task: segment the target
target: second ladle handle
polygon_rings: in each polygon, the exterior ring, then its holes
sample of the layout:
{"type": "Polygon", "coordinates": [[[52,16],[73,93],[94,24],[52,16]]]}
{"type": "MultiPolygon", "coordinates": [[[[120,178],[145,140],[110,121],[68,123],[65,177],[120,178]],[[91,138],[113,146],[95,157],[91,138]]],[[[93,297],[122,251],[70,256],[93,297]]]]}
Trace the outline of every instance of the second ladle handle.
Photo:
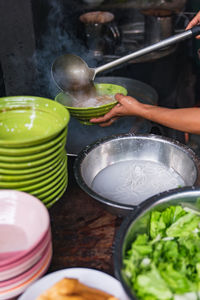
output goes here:
{"type": "Polygon", "coordinates": [[[107,70],[113,67],[115,67],[132,59],[134,59],[150,53],[152,52],[171,45],[184,40],[193,36],[197,36],[200,32],[200,25],[196,26],[195,26],[191,29],[185,31],[163,40],[155,44],[148,46],[137,51],[122,57],[106,64],[98,67],[95,70],[95,75],[100,72],[107,70]]]}

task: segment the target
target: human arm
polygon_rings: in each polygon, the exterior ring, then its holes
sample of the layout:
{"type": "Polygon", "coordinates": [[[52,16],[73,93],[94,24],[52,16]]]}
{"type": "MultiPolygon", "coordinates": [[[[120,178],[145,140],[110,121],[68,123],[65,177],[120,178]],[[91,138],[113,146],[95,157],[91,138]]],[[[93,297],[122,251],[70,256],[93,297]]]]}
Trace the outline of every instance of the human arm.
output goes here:
{"type": "MultiPolygon", "coordinates": [[[[200,10],[189,23],[186,28],[186,30],[190,29],[195,26],[198,25],[200,25],[200,10]]],[[[198,39],[200,39],[200,35],[199,35],[195,37],[198,39]]]]}
{"type": "Polygon", "coordinates": [[[103,127],[111,125],[116,119],[122,116],[136,116],[141,117],[159,124],[181,131],[196,134],[200,134],[200,108],[186,108],[172,109],[156,106],[141,103],[134,98],[129,96],[125,96],[118,94],[115,96],[118,103],[112,110],[102,117],[90,119],[91,122],[101,124],[99,125],[103,127]]]}

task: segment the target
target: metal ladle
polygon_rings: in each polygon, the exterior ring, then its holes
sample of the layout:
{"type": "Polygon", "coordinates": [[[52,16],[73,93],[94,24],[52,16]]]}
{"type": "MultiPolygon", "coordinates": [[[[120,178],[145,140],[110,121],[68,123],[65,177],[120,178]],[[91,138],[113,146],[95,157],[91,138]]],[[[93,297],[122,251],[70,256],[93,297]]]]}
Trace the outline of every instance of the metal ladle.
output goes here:
{"type": "Polygon", "coordinates": [[[65,54],[57,58],[54,62],[52,66],[52,75],[56,83],[60,89],[66,92],[79,90],[83,90],[91,84],[97,74],[106,70],[113,68],[132,59],[140,57],[154,51],[171,45],[184,40],[193,36],[197,36],[200,32],[200,24],[190,29],[163,40],[159,42],[139,50],[96,68],[90,68],[83,59],[73,54],[65,54]]]}

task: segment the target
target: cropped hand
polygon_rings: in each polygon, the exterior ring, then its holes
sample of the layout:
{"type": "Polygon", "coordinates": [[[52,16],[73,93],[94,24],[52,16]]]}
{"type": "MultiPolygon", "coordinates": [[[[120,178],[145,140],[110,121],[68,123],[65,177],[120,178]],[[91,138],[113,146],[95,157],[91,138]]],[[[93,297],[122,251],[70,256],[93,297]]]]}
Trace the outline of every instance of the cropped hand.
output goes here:
{"type": "MultiPolygon", "coordinates": [[[[186,28],[186,30],[190,29],[195,26],[198,25],[200,25],[200,10],[195,16],[189,23],[186,28]]],[[[200,39],[200,35],[199,35],[195,37],[198,39],[200,39]]]]}
{"type": "Polygon", "coordinates": [[[103,116],[98,118],[94,118],[89,121],[93,123],[98,123],[101,127],[105,127],[110,125],[120,117],[123,116],[128,116],[132,115],[133,116],[137,116],[140,109],[140,107],[142,104],[134,98],[129,96],[125,96],[121,94],[117,94],[116,93],[115,98],[118,102],[108,113],[103,116]]]}

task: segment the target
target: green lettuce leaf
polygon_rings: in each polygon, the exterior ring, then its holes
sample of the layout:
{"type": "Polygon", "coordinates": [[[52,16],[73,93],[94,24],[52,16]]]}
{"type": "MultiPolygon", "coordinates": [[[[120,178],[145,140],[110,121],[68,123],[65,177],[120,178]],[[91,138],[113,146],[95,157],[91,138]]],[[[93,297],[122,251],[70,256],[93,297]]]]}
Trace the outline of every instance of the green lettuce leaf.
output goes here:
{"type": "Polygon", "coordinates": [[[166,235],[170,237],[178,237],[187,236],[196,229],[199,228],[200,219],[199,216],[196,215],[192,213],[187,213],[187,214],[181,217],[172,224],[166,231],[166,235]]]}
{"type": "Polygon", "coordinates": [[[134,289],[138,292],[138,296],[142,299],[148,299],[144,297],[150,296],[154,298],[151,299],[166,300],[171,300],[173,295],[164,279],[161,277],[159,272],[156,267],[153,264],[152,267],[151,271],[145,273],[138,276],[134,285],[134,289]]]}
{"type": "Polygon", "coordinates": [[[200,216],[190,211],[186,211],[180,206],[171,206],[162,211],[154,211],[151,213],[149,225],[145,234],[138,234],[136,238],[131,245],[130,249],[127,251],[123,261],[124,265],[123,271],[129,279],[129,283],[138,296],[138,299],[145,300],[165,300],[186,299],[190,296],[195,299],[200,300],[200,216]],[[198,298],[196,295],[199,293],[198,298]]]}
{"type": "Polygon", "coordinates": [[[183,209],[181,206],[173,206],[166,208],[163,212],[155,211],[152,212],[150,222],[150,237],[153,239],[157,237],[159,234],[161,237],[165,236],[166,229],[172,224],[177,221],[180,217],[185,215],[187,214],[183,209]]]}
{"type": "Polygon", "coordinates": [[[180,274],[179,270],[175,270],[173,266],[173,265],[168,262],[168,263],[165,264],[165,269],[164,267],[162,271],[160,271],[162,277],[173,292],[179,294],[183,294],[187,292],[197,291],[197,285],[189,280],[186,275],[187,274],[181,273],[180,274]]]}

